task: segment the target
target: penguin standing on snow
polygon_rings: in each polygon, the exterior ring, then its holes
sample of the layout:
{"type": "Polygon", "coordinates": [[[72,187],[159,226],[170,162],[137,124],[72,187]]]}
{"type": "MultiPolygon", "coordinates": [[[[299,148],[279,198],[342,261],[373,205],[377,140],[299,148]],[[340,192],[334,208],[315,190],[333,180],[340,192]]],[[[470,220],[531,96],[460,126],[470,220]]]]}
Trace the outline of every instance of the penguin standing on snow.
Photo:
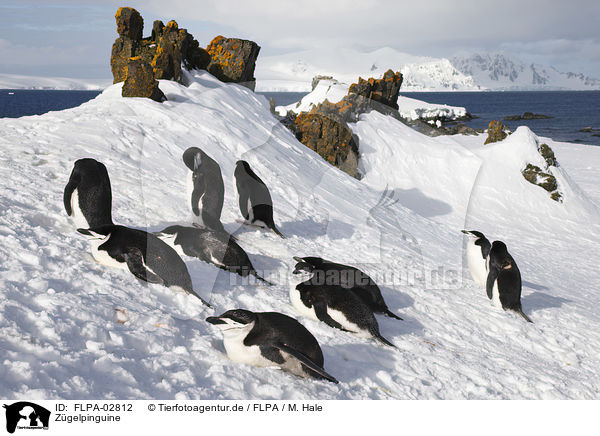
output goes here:
{"type": "Polygon", "coordinates": [[[191,201],[191,206],[193,214],[198,218],[200,224],[215,230],[224,231],[224,229],[220,219],[224,201],[224,185],[219,164],[200,149],[196,147],[190,147],[183,153],[183,160],[185,164],[191,171],[191,182],[192,186],[191,201]]]}
{"type": "Polygon", "coordinates": [[[76,161],[67,184],[64,189],[63,200],[65,209],[68,215],[71,216],[77,228],[92,228],[113,224],[112,217],[112,199],[110,179],[105,165],[91,158],[84,158],[76,161]]]}
{"type": "Polygon", "coordinates": [[[490,299],[498,298],[501,305],[504,310],[511,310],[515,311],[527,321],[532,322],[522,311],[520,299],[522,285],[520,272],[512,256],[508,253],[506,245],[500,241],[494,241],[489,252],[488,259],[488,274],[486,286],[487,297],[490,299]]]}
{"type": "Polygon", "coordinates": [[[301,377],[312,377],[338,383],[338,381],[323,369],[324,360],[321,348],[312,334],[301,324],[291,317],[275,312],[253,312],[241,309],[227,311],[219,316],[206,318],[206,321],[218,327],[223,331],[225,348],[228,356],[232,361],[263,367],[278,366],[285,370],[301,377]]]}
{"type": "Polygon", "coordinates": [[[273,217],[273,206],[271,197],[268,189],[264,182],[256,175],[247,162],[243,160],[237,161],[234,173],[238,195],[240,211],[246,222],[250,224],[268,228],[281,237],[284,238],[280,231],[276,228],[273,217]]]}
{"type": "Polygon", "coordinates": [[[213,264],[224,270],[236,273],[243,277],[252,275],[264,283],[271,285],[268,281],[258,275],[247,254],[238,244],[233,237],[224,231],[219,232],[209,228],[187,227],[179,225],[173,225],[155,234],[180,254],[197,258],[205,262],[213,264]]]}
{"type": "Polygon", "coordinates": [[[303,271],[313,274],[313,283],[320,279],[319,274],[329,284],[338,285],[353,292],[375,313],[381,313],[389,317],[401,320],[403,319],[396,315],[389,310],[376,283],[366,274],[357,268],[332,262],[318,257],[293,257],[297,262],[294,272],[299,271],[303,271]]]}
{"type": "Polygon", "coordinates": [[[462,232],[468,236],[467,251],[467,260],[470,273],[475,283],[481,286],[485,286],[488,274],[487,259],[491,246],[490,241],[481,232],[473,230],[462,230],[462,232]]]}
{"type": "Polygon", "coordinates": [[[154,235],[147,232],[118,225],[107,225],[92,229],[78,229],[79,232],[89,237],[92,248],[92,255],[101,264],[121,269],[129,270],[134,276],[143,281],[160,284],[175,290],[180,290],[193,295],[201,300],[203,304],[211,307],[209,303],[202,299],[193,289],[191,277],[184,262],[174,250],[154,235]]]}
{"type": "MultiPolygon", "coordinates": [[[[371,309],[354,293],[338,285],[322,284],[312,284],[312,275],[309,279],[295,286],[292,284],[290,288],[290,299],[295,309],[301,314],[310,318],[321,321],[334,328],[358,334],[362,337],[371,337],[388,346],[396,347],[380,334],[378,323],[371,309]]],[[[302,270],[295,270],[293,274],[301,274],[306,277],[302,270]]]]}

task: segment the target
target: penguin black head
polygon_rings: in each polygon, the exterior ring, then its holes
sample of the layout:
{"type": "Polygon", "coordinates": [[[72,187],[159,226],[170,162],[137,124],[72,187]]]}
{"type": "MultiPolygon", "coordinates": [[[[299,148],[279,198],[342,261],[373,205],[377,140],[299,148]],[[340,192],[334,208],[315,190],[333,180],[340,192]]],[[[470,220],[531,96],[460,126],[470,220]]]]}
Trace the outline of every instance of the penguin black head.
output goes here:
{"type": "Polygon", "coordinates": [[[250,311],[242,309],[236,309],[227,311],[221,315],[216,317],[208,317],[205,321],[217,326],[222,330],[226,330],[238,328],[242,328],[256,321],[256,315],[250,311]]]}
{"type": "Polygon", "coordinates": [[[185,165],[192,171],[195,171],[201,164],[203,151],[197,147],[190,147],[184,152],[182,157],[185,165]]]}
{"type": "Polygon", "coordinates": [[[236,163],[236,169],[242,169],[247,172],[250,172],[251,170],[249,165],[247,161],[243,160],[238,160],[236,163]]]}
{"type": "Polygon", "coordinates": [[[115,225],[108,225],[104,226],[88,229],[79,228],[76,230],[80,233],[90,237],[92,239],[104,239],[111,234],[114,229],[115,225]]]}
{"type": "Polygon", "coordinates": [[[485,236],[481,232],[473,230],[461,230],[462,232],[470,237],[474,237],[476,239],[485,238],[485,236]]]}

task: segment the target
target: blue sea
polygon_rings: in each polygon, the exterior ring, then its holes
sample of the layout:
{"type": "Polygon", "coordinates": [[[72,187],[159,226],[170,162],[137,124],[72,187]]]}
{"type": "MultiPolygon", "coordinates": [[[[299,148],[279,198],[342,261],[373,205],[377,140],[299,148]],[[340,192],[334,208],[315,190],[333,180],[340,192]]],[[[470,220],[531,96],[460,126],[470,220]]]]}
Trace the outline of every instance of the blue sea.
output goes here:
{"type": "MultiPolygon", "coordinates": [[[[486,128],[491,120],[501,120],[508,115],[522,115],[525,111],[554,117],[549,119],[510,121],[504,122],[513,130],[522,124],[531,128],[536,134],[561,141],[600,145],[600,131],[600,91],[545,91],[541,92],[415,92],[403,94],[408,97],[434,103],[466,107],[468,112],[478,117],[466,123],[473,128],[486,128]],[[580,132],[585,127],[592,127],[592,132],[580,132]]],[[[29,115],[35,115],[77,106],[97,96],[99,91],[16,90],[0,90],[0,117],[14,118],[29,115]]],[[[288,92],[264,93],[265,97],[275,99],[276,105],[286,105],[301,99],[307,93],[288,92]]]]}

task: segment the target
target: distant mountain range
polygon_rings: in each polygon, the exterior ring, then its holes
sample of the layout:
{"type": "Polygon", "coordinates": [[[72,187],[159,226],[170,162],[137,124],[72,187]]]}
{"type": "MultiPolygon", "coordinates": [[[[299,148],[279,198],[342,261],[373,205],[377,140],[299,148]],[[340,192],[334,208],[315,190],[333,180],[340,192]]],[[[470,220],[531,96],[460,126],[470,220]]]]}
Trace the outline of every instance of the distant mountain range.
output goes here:
{"type": "Polygon", "coordinates": [[[58,77],[47,77],[31,76],[8,74],[0,74],[0,89],[28,89],[71,90],[101,90],[112,84],[112,80],[108,79],[78,79],[58,77]]]}
{"type": "Polygon", "coordinates": [[[526,63],[503,54],[476,54],[449,59],[416,56],[400,52],[390,48],[383,48],[370,52],[360,52],[352,49],[330,50],[309,50],[268,57],[259,57],[255,73],[258,91],[311,91],[311,78],[317,75],[332,76],[340,81],[348,83],[356,82],[357,78],[379,77],[389,69],[402,72],[404,79],[401,91],[473,91],[498,90],[600,90],[600,80],[587,77],[582,74],[566,73],[559,72],[555,68],[526,63]]]}

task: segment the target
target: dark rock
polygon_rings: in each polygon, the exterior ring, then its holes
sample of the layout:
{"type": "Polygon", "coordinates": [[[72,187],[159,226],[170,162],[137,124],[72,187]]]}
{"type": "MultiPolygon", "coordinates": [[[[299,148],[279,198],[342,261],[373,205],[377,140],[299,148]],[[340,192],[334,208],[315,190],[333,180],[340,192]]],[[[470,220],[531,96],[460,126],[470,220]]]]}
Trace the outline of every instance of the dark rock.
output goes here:
{"type": "Polygon", "coordinates": [[[120,7],[117,11],[115,17],[117,24],[117,30],[119,37],[132,39],[135,40],[142,40],[143,23],[143,19],[137,10],[129,7],[120,7]]]}
{"type": "Polygon", "coordinates": [[[553,118],[553,117],[541,114],[535,114],[531,112],[526,112],[522,115],[517,115],[505,116],[504,119],[505,121],[518,120],[524,120],[543,119],[548,119],[553,118]]]}
{"type": "Polygon", "coordinates": [[[583,128],[579,130],[579,132],[583,132],[587,133],[588,132],[592,132],[593,130],[594,129],[590,126],[583,128]]]}
{"type": "Polygon", "coordinates": [[[316,152],[331,164],[352,176],[358,178],[358,142],[356,137],[352,133],[351,129],[338,117],[334,117],[318,113],[302,113],[296,117],[294,125],[294,131],[298,140],[311,149],[316,152]]]}
{"type": "Polygon", "coordinates": [[[122,97],[142,97],[151,98],[159,103],[167,99],[158,86],[158,81],[154,79],[152,67],[139,56],[130,58],[126,71],[127,76],[122,89],[122,97]]]}
{"type": "Polygon", "coordinates": [[[500,141],[506,138],[507,134],[504,130],[504,125],[499,121],[493,120],[489,123],[488,130],[488,137],[485,141],[483,145],[500,141]]]}
{"type": "Polygon", "coordinates": [[[335,83],[340,83],[331,76],[319,75],[318,75],[314,77],[313,77],[311,85],[312,85],[312,89],[313,91],[321,80],[329,80],[334,82],[335,83]]]}
{"type": "Polygon", "coordinates": [[[533,184],[540,186],[549,192],[555,191],[557,188],[557,183],[555,177],[550,174],[545,172],[539,167],[531,164],[527,164],[526,168],[521,172],[526,180],[533,184]]]}
{"type": "Polygon", "coordinates": [[[217,36],[211,41],[206,50],[210,56],[210,62],[207,68],[209,72],[223,82],[228,82],[239,83],[247,87],[253,91],[255,87],[255,82],[254,73],[256,60],[261,48],[253,41],[234,38],[226,38],[222,36],[217,36]]]}
{"type": "Polygon", "coordinates": [[[545,160],[547,165],[549,166],[553,166],[557,167],[559,166],[554,154],[553,150],[546,144],[542,144],[538,146],[538,150],[542,156],[545,160]]]}
{"type": "Polygon", "coordinates": [[[356,94],[390,107],[397,110],[398,106],[397,101],[399,92],[403,79],[402,73],[396,72],[396,73],[390,69],[383,75],[382,79],[369,78],[367,81],[359,77],[358,83],[350,85],[349,94],[356,94]]]}
{"type": "Polygon", "coordinates": [[[156,20],[153,24],[152,33],[149,38],[142,38],[143,20],[139,13],[133,8],[119,8],[116,15],[117,27],[119,35],[112,47],[111,60],[111,68],[115,83],[123,81],[127,78],[126,72],[131,57],[139,57],[146,63],[151,65],[155,79],[165,79],[174,80],[182,83],[183,77],[181,65],[188,69],[206,69],[211,58],[206,51],[200,47],[198,42],[184,29],[180,29],[175,21],[170,21],[165,27],[162,21],[156,20]]]}

